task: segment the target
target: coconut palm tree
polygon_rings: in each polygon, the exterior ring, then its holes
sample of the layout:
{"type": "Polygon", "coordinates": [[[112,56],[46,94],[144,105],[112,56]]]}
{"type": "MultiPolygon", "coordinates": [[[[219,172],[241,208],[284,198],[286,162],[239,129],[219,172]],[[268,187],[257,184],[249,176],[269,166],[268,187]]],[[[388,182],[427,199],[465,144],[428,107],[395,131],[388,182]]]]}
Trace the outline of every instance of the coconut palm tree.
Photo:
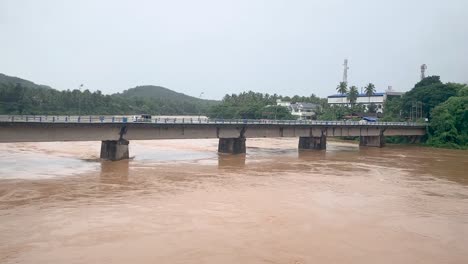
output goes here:
{"type": "Polygon", "coordinates": [[[358,90],[356,86],[351,86],[349,91],[348,96],[347,96],[352,106],[356,103],[359,93],[358,90]]]}
{"type": "Polygon", "coordinates": [[[364,91],[365,89],[365,93],[369,98],[369,104],[370,102],[370,97],[376,92],[375,85],[371,83],[369,83],[366,87],[365,85],[364,91]]]}
{"type": "Polygon", "coordinates": [[[340,83],[337,87],[336,89],[338,93],[342,94],[342,95],[347,93],[347,83],[345,82],[340,82],[340,83]]]}
{"type": "Polygon", "coordinates": [[[368,85],[364,87],[365,94],[368,96],[368,103],[367,108],[369,111],[370,103],[370,97],[374,94],[376,90],[374,84],[370,83],[368,85]]]}

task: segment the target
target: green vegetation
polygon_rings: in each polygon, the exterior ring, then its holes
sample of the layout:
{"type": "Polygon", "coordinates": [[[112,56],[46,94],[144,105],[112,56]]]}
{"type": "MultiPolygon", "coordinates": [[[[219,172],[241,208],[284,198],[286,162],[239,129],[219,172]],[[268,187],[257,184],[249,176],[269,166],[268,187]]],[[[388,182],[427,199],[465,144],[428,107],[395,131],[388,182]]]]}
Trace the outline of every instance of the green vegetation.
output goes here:
{"type": "Polygon", "coordinates": [[[51,87],[44,85],[39,85],[27,80],[22,79],[17,77],[8,76],[4,74],[0,73],[0,84],[19,84],[23,87],[30,88],[42,88],[51,89],[51,87]]]}
{"type": "Polygon", "coordinates": [[[278,106],[276,104],[276,100],[281,98],[281,96],[258,93],[250,92],[244,92],[239,94],[225,95],[221,103],[211,108],[209,116],[213,118],[217,118],[230,119],[234,118],[257,119],[263,118],[292,119],[291,115],[286,107],[278,106]]]}
{"type": "Polygon", "coordinates": [[[430,118],[430,114],[432,109],[441,103],[442,103],[451,97],[457,95],[457,91],[465,85],[459,84],[449,83],[443,84],[440,80],[440,76],[431,76],[422,80],[415,85],[413,89],[406,93],[402,98],[402,108],[404,116],[410,117],[410,112],[413,104],[418,102],[422,104],[422,117],[430,118]]]}
{"type": "Polygon", "coordinates": [[[147,85],[148,86],[138,86],[134,88],[129,89],[114,95],[120,95],[123,97],[129,97],[152,98],[161,98],[165,100],[181,102],[190,103],[208,103],[215,104],[219,101],[211,100],[206,100],[190,96],[180,93],[173,91],[164,87],[147,85]]]}
{"type": "Polygon", "coordinates": [[[346,94],[347,92],[347,83],[345,82],[340,82],[338,86],[336,88],[337,92],[341,94],[346,94]]]}
{"type": "Polygon", "coordinates": [[[419,104],[422,111],[418,117],[428,118],[430,124],[428,136],[422,139],[430,146],[452,148],[468,148],[468,86],[464,84],[450,83],[442,83],[439,76],[429,76],[416,84],[413,89],[408,92],[401,98],[396,97],[390,98],[385,102],[383,121],[404,121],[411,118],[411,111],[414,110],[414,106],[419,104]]]}
{"type": "Polygon", "coordinates": [[[349,100],[351,105],[354,106],[356,103],[359,93],[359,92],[356,86],[351,86],[349,90],[348,96],[347,97],[349,100]]]}
{"type": "Polygon", "coordinates": [[[317,118],[319,120],[344,120],[342,119],[360,120],[359,114],[361,114],[365,112],[365,108],[363,105],[357,104],[353,104],[352,106],[336,105],[325,105],[322,109],[317,118]]]}
{"type": "Polygon", "coordinates": [[[319,98],[312,94],[310,97],[299,96],[289,97],[280,96],[276,94],[272,95],[268,94],[257,93],[250,91],[237,94],[225,95],[221,103],[212,107],[209,114],[210,118],[239,119],[294,119],[294,118],[286,107],[281,106],[277,106],[277,100],[280,99],[284,101],[288,101],[293,103],[298,102],[303,102],[316,103],[322,105],[326,104],[326,100],[319,98]]]}
{"type": "Polygon", "coordinates": [[[384,109],[383,117],[380,119],[383,121],[393,121],[397,122],[406,121],[404,117],[403,118],[402,103],[402,98],[398,96],[390,96],[392,97],[387,97],[387,99],[384,103],[383,109],[384,109]]]}
{"type": "Polygon", "coordinates": [[[376,92],[375,85],[371,83],[368,84],[368,85],[364,87],[365,93],[368,97],[369,99],[369,103],[370,101],[370,97],[376,92]]]}
{"type": "Polygon", "coordinates": [[[12,114],[33,115],[37,114],[56,115],[61,115],[116,114],[139,114],[144,113],[164,115],[195,115],[207,113],[209,108],[217,103],[216,101],[204,100],[179,93],[174,92],[166,88],[154,86],[143,86],[130,89],[121,94],[107,95],[102,94],[100,91],[92,92],[88,90],[81,91],[77,89],[73,90],[59,91],[46,86],[38,85],[28,81],[13,77],[2,75],[0,82],[0,114],[12,114]]]}
{"type": "Polygon", "coordinates": [[[448,100],[437,106],[433,109],[431,115],[430,136],[427,144],[440,147],[461,148],[468,148],[468,85],[459,90],[457,96],[450,97],[448,100]]]}

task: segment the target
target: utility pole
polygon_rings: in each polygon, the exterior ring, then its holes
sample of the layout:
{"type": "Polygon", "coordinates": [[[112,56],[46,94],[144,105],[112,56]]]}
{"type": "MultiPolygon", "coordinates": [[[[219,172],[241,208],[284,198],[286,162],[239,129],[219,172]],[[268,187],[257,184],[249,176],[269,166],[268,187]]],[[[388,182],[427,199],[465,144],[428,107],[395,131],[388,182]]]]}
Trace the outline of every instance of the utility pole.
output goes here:
{"type": "MultiPolygon", "coordinates": [[[[200,112],[200,108],[198,108],[198,120],[201,121],[200,119],[201,113],[200,112]]],[[[205,92],[201,92],[199,96],[199,99],[202,100],[202,96],[204,93],[205,92]]]]}
{"type": "Polygon", "coordinates": [[[83,84],[80,84],[79,89],[79,95],[78,100],[79,98],[78,102],[79,100],[79,116],[81,116],[81,89],[83,86],[83,84]]]}
{"type": "Polygon", "coordinates": [[[277,120],[277,113],[278,105],[276,105],[275,108],[275,118],[273,119],[277,120]]]}

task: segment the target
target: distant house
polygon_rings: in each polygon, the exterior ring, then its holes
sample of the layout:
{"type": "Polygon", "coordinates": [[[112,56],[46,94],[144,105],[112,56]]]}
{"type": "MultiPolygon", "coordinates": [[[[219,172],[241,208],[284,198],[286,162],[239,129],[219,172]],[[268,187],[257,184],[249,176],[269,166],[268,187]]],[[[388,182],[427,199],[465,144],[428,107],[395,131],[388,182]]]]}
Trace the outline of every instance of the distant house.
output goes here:
{"type": "Polygon", "coordinates": [[[291,102],[285,101],[280,100],[282,99],[277,99],[276,102],[277,105],[280,106],[286,107],[288,108],[290,106],[291,102]]]}
{"type": "Polygon", "coordinates": [[[302,102],[292,103],[283,101],[279,99],[277,101],[277,105],[280,106],[287,107],[291,114],[300,120],[313,119],[314,119],[318,110],[319,110],[320,106],[319,104],[302,102]]]}
{"type": "MultiPolygon", "coordinates": [[[[356,103],[364,105],[368,109],[371,104],[375,104],[377,113],[383,113],[384,102],[391,96],[398,96],[400,97],[404,94],[401,92],[396,92],[390,88],[384,92],[379,92],[375,93],[370,97],[363,93],[360,93],[357,98],[356,103]]],[[[347,97],[347,94],[335,94],[327,97],[328,105],[350,105],[350,102],[347,97]]]]}

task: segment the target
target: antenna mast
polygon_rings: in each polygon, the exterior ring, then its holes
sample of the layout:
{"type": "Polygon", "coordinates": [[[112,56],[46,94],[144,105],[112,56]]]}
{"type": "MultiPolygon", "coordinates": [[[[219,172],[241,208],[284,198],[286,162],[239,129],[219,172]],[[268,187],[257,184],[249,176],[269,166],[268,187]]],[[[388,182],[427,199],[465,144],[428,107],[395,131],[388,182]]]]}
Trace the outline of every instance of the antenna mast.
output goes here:
{"type": "Polygon", "coordinates": [[[422,81],[425,77],[425,70],[427,69],[427,65],[426,64],[422,64],[420,68],[421,68],[421,79],[422,81]]]}
{"type": "Polygon", "coordinates": [[[343,67],[344,65],[343,76],[343,82],[347,84],[347,72],[349,68],[348,65],[348,61],[346,58],[344,61],[343,67]]]}

